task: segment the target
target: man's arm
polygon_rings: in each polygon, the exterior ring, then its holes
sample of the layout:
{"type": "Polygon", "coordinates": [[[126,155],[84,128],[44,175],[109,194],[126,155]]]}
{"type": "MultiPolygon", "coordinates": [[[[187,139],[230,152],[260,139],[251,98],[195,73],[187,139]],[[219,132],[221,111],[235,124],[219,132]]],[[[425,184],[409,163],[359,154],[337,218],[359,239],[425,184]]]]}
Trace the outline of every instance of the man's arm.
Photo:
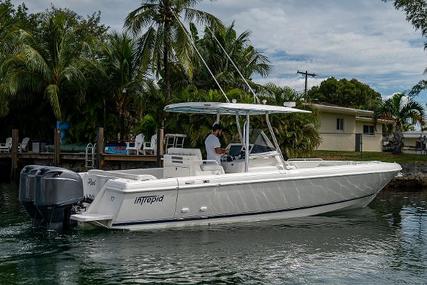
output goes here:
{"type": "Polygon", "coordinates": [[[215,148],[216,155],[217,154],[222,155],[227,153],[227,150],[223,148],[217,147],[219,148],[215,148]]]}

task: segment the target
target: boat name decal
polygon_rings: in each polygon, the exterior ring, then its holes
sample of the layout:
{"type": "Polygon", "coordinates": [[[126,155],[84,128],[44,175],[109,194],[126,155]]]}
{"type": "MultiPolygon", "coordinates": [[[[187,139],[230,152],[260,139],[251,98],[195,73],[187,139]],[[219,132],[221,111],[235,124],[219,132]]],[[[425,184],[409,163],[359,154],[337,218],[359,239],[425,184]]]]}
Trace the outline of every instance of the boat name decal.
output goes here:
{"type": "Polygon", "coordinates": [[[134,203],[135,204],[141,204],[139,205],[146,204],[150,204],[150,205],[157,202],[162,202],[164,198],[164,195],[152,195],[148,196],[144,196],[136,197],[134,203]]]}

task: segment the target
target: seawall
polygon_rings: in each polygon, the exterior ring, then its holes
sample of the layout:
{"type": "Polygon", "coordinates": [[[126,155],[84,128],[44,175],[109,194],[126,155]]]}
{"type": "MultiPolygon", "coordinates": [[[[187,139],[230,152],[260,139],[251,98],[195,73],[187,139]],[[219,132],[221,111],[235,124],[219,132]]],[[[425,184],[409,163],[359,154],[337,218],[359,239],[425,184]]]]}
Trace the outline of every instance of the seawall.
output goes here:
{"type": "Polygon", "coordinates": [[[401,163],[402,169],[402,175],[393,179],[385,188],[386,191],[420,191],[427,190],[427,162],[415,162],[411,163],[401,163]]]}

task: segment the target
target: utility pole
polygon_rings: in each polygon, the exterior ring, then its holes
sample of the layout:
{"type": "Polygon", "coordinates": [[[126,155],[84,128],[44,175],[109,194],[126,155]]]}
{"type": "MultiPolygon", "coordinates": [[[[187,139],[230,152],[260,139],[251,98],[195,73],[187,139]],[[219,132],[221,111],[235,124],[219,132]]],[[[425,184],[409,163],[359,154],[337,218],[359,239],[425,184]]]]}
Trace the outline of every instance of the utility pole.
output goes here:
{"type": "Polygon", "coordinates": [[[308,87],[307,85],[308,81],[308,76],[312,77],[313,78],[317,76],[316,74],[312,73],[308,73],[308,71],[303,72],[299,71],[297,71],[297,74],[300,74],[305,76],[305,86],[304,93],[304,97],[305,99],[307,95],[307,91],[308,87]]]}

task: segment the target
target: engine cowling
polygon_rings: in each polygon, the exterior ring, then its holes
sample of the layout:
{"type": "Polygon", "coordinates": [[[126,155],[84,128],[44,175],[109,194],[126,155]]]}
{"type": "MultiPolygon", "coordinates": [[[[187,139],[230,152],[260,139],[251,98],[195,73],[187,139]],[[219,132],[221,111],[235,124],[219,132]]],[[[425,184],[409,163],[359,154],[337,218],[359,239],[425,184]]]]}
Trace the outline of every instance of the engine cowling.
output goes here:
{"type": "Polygon", "coordinates": [[[19,196],[19,200],[31,217],[33,222],[33,227],[60,231],[72,226],[70,215],[73,214],[73,207],[79,204],[83,199],[83,184],[80,175],[72,171],[62,168],[47,166],[30,165],[23,168],[20,175],[19,196]]]}

